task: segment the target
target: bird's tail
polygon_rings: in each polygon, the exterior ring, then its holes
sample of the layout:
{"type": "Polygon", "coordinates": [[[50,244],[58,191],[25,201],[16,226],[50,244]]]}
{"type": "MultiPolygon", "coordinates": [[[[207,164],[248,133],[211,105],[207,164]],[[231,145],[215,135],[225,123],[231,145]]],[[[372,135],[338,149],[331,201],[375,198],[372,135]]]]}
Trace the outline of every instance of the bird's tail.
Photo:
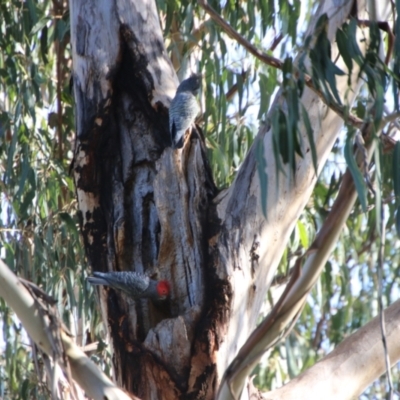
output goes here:
{"type": "Polygon", "coordinates": [[[184,133],[179,135],[181,136],[180,137],[178,141],[176,141],[177,139],[177,137],[173,139],[172,146],[173,149],[179,149],[183,147],[183,145],[184,133]]]}
{"type": "Polygon", "coordinates": [[[103,273],[99,272],[93,272],[93,276],[87,277],[87,280],[90,284],[95,285],[102,285],[109,286],[109,282],[103,277],[103,273]]]}

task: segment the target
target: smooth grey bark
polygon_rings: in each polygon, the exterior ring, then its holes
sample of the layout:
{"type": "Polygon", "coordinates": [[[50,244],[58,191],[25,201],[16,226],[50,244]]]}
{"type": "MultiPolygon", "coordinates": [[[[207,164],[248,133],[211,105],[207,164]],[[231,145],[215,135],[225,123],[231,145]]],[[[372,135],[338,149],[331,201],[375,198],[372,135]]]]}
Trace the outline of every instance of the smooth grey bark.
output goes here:
{"type": "MultiPolygon", "coordinates": [[[[379,316],[340,343],[329,355],[281,388],[267,393],[263,393],[262,398],[266,400],[315,400],[324,398],[324,400],[353,399],[363,392],[370,383],[385,372],[386,368],[382,342],[379,316]]],[[[400,318],[400,301],[398,300],[386,309],[384,313],[386,324],[386,337],[391,364],[394,365],[400,358],[400,348],[398,341],[400,330],[400,326],[398,322],[400,318]]]]}
{"type": "MultiPolygon", "coordinates": [[[[296,180],[292,178],[290,167],[286,165],[286,176],[277,170],[275,160],[272,130],[268,124],[261,127],[257,138],[239,171],[235,181],[231,187],[216,199],[218,216],[222,222],[221,234],[216,240],[217,258],[216,262],[217,274],[222,279],[229,279],[233,295],[230,307],[232,311],[226,336],[218,355],[218,377],[223,374],[233,356],[245,341],[257,323],[258,313],[277,268],[290,235],[301,213],[308,202],[317,179],[312,161],[309,141],[304,126],[300,126],[303,158],[296,158],[296,180]],[[263,141],[264,155],[267,164],[266,171],[268,178],[267,221],[263,215],[260,204],[261,195],[259,177],[257,173],[256,148],[258,140],[263,141]]],[[[313,130],[318,162],[320,172],[344,124],[343,119],[327,107],[314,92],[306,88],[301,101],[309,115],[313,130]]],[[[348,1],[334,2],[329,0],[321,2],[310,23],[307,33],[311,35],[318,18],[325,12],[329,18],[328,36],[332,43],[332,59],[336,59],[337,51],[334,41],[336,30],[348,19],[353,3],[348,1]]],[[[353,91],[347,100],[350,104],[358,92],[360,82],[357,76],[359,71],[353,71],[352,78],[353,91]]],[[[347,77],[337,80],[338,93],[344,93],[347,86],[347,77]]],[[[277,96],[272,108],[279,105],[285,110],[286,106],[281,91],[277,96]]],[[[365,8],[364,2],[358,2],[358,11],[363,12],[365,8]]],[[[339,67],[343,70],[347,70],[339,58],[339,67]]]]}
{"type": "MultiPolygon", "coordinates": [[[[32,290],[35,285],[31,286],[16,276],[2,260],[0,260],[0,295],[14,311],[32,340],[38,347],[37,351],[42,352],[49,357],[45,361],[47,376],[47,382],[53,398],[61,398],[60,387],[65,391],[70,391],[80,399],[84,394],[78,390],[77,383],[88,396],[94,399],[110,399],[127,400],[128,396],[107,377],[85,354],[59,319],[58,312],[54,303],[48,304],[48,300],[37,295],[40,289],[32,290]],[[70,382],[67,376],[71,376],[74,380],[70,382]],[[52,357],[53,363],[49,362],[52,357]]],[[[32,357],[37,358],[36,351],[32,357]]],[[[129,399],[133,400],[130,395],[129,399]]]]}

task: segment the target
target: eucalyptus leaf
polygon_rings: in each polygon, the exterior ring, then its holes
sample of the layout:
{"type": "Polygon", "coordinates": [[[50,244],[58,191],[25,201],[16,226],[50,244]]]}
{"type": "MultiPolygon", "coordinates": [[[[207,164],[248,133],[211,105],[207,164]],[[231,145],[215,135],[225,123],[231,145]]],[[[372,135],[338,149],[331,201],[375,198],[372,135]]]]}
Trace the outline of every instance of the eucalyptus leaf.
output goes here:
{"type": "Polygon", "coordinates": [[[400,141],[397,141],[394,148],[393,155],[392,167],[393,169],[393,186],[395,197],[396,204],[399,206],[400,204],[400,141]]]}
{"type": "Polygon", "coordinates": [[[345,160],[353,178],[354,183],[358,194],[358,198],[362,207],[363,212],[367,212],[367,208],[366,187],[365,182],[363,177],[359,169],[353,153],[353,148],[352,137],[351,135],[347,135],[344,151],[345,160]]]}

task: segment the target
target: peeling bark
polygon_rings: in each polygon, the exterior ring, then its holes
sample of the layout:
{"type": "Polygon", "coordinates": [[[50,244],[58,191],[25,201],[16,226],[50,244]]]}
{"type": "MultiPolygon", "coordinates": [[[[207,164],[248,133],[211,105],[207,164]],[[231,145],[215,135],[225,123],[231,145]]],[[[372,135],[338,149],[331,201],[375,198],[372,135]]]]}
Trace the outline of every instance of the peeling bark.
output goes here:
{"type": "MultiPolygon", "coordinates": [[[[162,305],[143,300],[135,302],[112,290],[101,289],[101,307],[113,345],[115,378],[128,390],[144,399],[212,399],[223,373],[256,324],[260,308],[294,225],[308,200],[316,180],[310,153],[307,149],[307,135],[303,132],[304,158],[297,160],[296,182],[276,173],[271,130],[268,126],[261,127],[257,140],[263,140],[271,189],[268,196],[268,221],[262,215],[254,145],[250,150],[232,186],[217,196],[207,163],[201,131],[191,133],[182,150],[174,151],[169,147],[168,108],[177,86],[177,79],[164,47],[155,3],[150,0],[85,1],[70,0],[77,138],[74,165],[75,180],[85,246],[91,268],[99,271],[132,270],[170,280],[172,287],[171,300],[162,305]]],[[[324,163],[344,122],[325,106],[315,94],[306,89],[302,101],[312,120],[320,169],[324,163]]],[[[333,38],[336,30],[347,18],[351,10],[351,2],[336,3],[334,8],[329,0],[322,2],[314,21],[325,11],[330,15],[329,37],[333,38]]],[[[357,93],[358,84],[355,70],[353,96],[357,93]]],[[[338,85],[346,85],[347,77],[338,85]]],[[[249,384],[249,394],[255,392],[249,384]]],[[[276,102],[283,102],[279,94],[276,102]]]]}
{"type": "Polygon", "coordinates": [[[112,290],[101,289],[103,315],[108,325],[113,347],[115,376],[125,388],[146,398],[176,398],[187,390],[191,351],[196,328],[204,303],[204,271],[206,243],[204,231],[210,199],[215,191],[205,156],[205,150],[201,135],[194,132],[186,142],[183,151],[175,152],[169,148],[168,107],[176,89],[177,81],[170,61],[166,56],[154,3],[110,2],[84,2],[71,1],[71,24],[74,68],[73,74],[77,121],[77,140],[75,154],[74,171],[85,245],[92,270],[135,270],[170,280],[172,284],[172,295],[170,301],[162,305],[145,300],[135,302],[112,290]]]}

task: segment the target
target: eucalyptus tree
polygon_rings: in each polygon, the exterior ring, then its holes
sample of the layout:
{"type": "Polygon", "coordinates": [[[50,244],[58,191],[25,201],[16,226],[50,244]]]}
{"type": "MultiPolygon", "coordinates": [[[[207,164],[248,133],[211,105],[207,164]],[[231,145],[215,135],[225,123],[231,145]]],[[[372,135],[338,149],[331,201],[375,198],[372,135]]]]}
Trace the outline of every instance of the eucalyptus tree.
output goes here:
{"type": "MultiPolygon", "coordinates": [[[[112,351],[113,377],[118,384],[143,399],[262,397],[247,378],[267,348],[272,352],[257,369],[259,386],[273,390],[263,398],[354,398],[399,358],[397,317],[399,306],[396,302],[380,318],[365,324],[395,297],[398,244],[394,228],[398,210],[400,149],[396,141],[398,109],[398,27],[396,7],[376,3],[326,1],[301,7],[301,2],[184,3],[141,1],[100,2],[71,0],[69,6],[75,133],[72,164],[82,236],[89,267],[95,271],[131,270],[169,280],[172,292],[168,302],[134,301],[114,290],[99,290],[100,306],[112,351]],[[201,112],[195,129],[187,136],[182,149],[172,150],[167,111],[178,84],[177,71],[181,77],[191,72],[202,73],[201,112]],[[290,379],[320,358],[321,362],[294,379],[290,379]],[[300,319],[283,346],[277,344],[300,319]],[[273,55],[275,47],[281,50],[280,58],[273,55]],[[322,358],[338,344],[332,354],[322,358]],[[299,21],[309,25],[303,30],[299,21]]],[[[110,397],[110,381],[100,374],[85,381],[84,376],[91,368],[80,353],[62,332],[59,345],[73,376],[92,398],[110,397]]],[[[67,291],[52,290],[51,282],[61,277],[52,267],[42,283],[48,293],[58,295],[60,310],[71,329],[66,310],[92,313],[93,297],[87,297],[83,280],[89,270],[79,264],[81,290],[73,292],[73,278],[66,279],[67,291]],[[64,308],[76,296],[80,301],[64,308]]],[[[65,57],[65,11],[59,3],[54,22],[40,17],[24,30],[44,38],[51,27],[56,57],[65,57]]],[[[64,177],[69,148],[65,141],[62,104],[69,99],[57,87],[53,132],[64,177]]],[[[10,188],[18,189],[17,176],[24,176],[23,162],[13,159],[12,140],[4,162],[21,169],[10,188]]],[[[30,154],[24,194],[37,190],[27,177],[38,174],[30,154]]],[[[82,313],[78,333],[90,331],[90,341],[94,339],[96,320],[89,324],[82,313]]],[[[25,247],[20,235],[3,239],[7,249],[25,247]]],[[[371,387],[369,393],[395,391],[390,380],[371,387]]],[[[26,210],[48,209],[28,196],[26,210]]],[[[40,5],[28,3],[25,15],[29,20],[40,5]]],[[[76,229],[64,209],[59,215],[72,231],[76,229]]],[[[64,189],[64,199],[51,207],[65,207],[71,194],[64,189]]],[[[55,234],[50,230],[46,238],[40,231],[37,241],[42,244],[55,234]]],[[[58,83],[65,72],[56,61],[58,83]]],[[[18,215],[18,204],[6,204],[18,215]]],[[[77,252],[67,262],[77,263],[77,252]]],[[[45,354],[52,346],[40,344],[45,354]]],[[[19,127],[14,140],[21,143],[19,127]]],[[[6,223],[22,223],[12,217],[6,223]]],[[[45,266],[47,259],[34,261],[45,266]]],[[[13,258],[9,250],[7,263],[13,258]]]]}

